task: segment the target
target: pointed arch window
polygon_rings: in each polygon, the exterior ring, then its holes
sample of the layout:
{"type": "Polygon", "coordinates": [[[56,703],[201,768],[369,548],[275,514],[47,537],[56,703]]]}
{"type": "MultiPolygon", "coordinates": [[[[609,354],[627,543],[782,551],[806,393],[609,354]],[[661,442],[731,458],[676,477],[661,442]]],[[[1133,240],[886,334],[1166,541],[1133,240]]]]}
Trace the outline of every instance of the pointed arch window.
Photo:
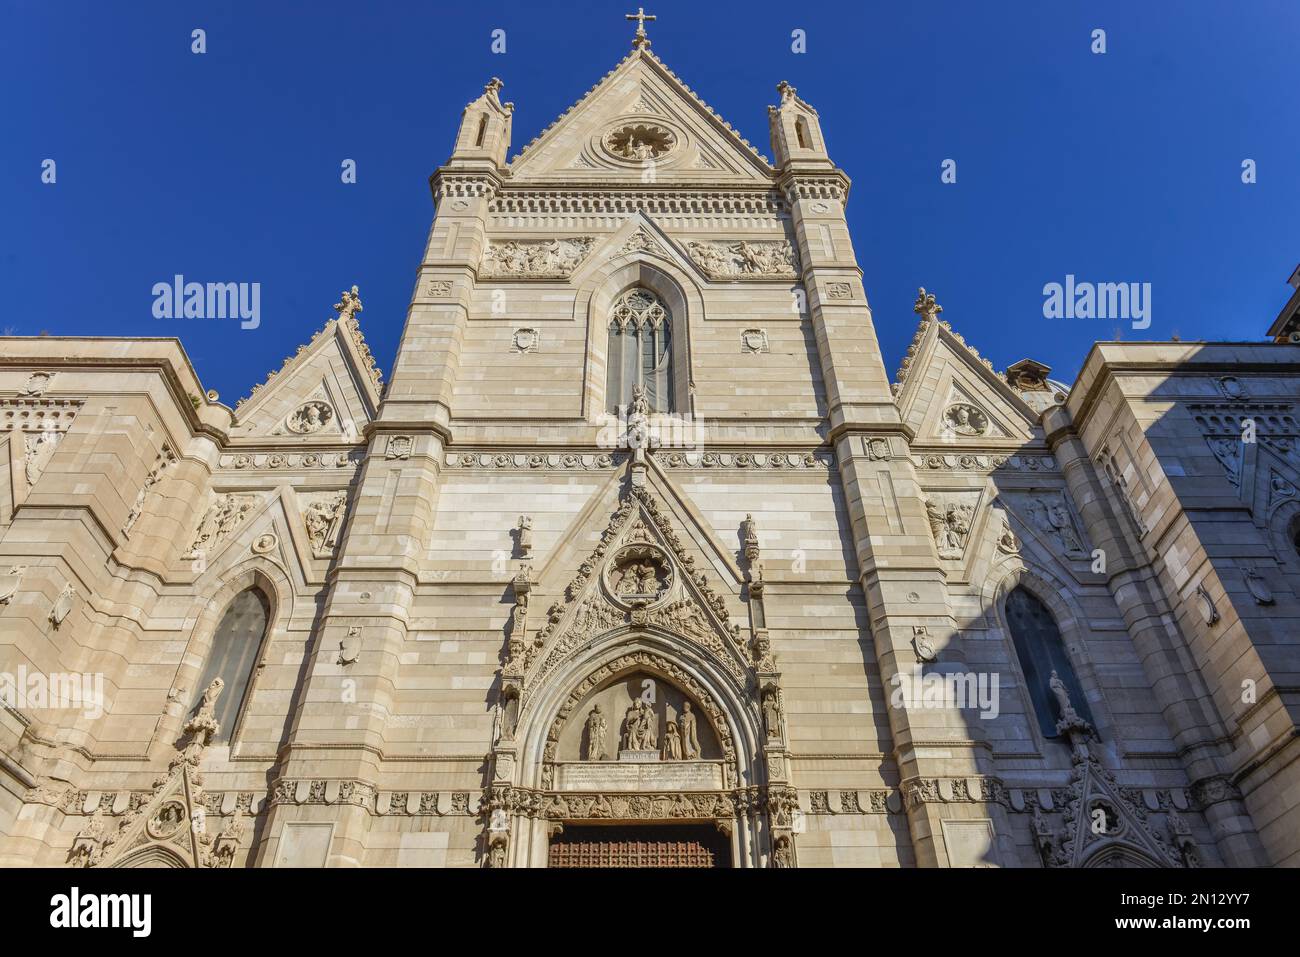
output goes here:
{"type": "Polygon", "coordinates": [[[621,294],[613,305],[608,328],[607,372],[606,394],[608,410],[613,414],[630,403],[633,387],[643,385],[652,410],[658,412],[672,412],[674,407],[672,364],[672,317],[668,308],[656,294],[642,287],[636,287],[621,294]]]}
{"type": "Polygon", "coordinates": [[[1042,734],[1047,738],[1059,738],[1056,726],[1060,716],[1058,703],[1049,686],[1052,672],[1056,672],[1067,689],[1074,709],[1084,720],[1096,727],[1082,689],[1066,651],[1059,628],[1052,613],[1040,599],[1021,585],[1010,592],[1005,601],[1005,613],[1015,649],[1042,734]]]}
{"type": "Polygon", "coordinates": [[[211,647],[193,704],[197,705],[200,696],[216,677],[221,677],[225,683],[224,691],[217,703],[216,717],[221,729],[213,742],[228,742],[232,736],[270,620],[270,604],[264,592],[259,587],[251,587],[237,594],[227,606],[220,619],[214,634],[211,647]]]}

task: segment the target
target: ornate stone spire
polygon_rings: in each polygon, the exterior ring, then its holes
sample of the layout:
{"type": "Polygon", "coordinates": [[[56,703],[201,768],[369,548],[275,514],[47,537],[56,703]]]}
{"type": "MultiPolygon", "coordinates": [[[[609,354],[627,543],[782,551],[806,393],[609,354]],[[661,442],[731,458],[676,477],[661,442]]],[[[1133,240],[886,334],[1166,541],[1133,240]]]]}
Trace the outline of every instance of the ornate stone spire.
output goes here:
{"type": "Polygon", "coordinates": [[[651,44],[645,29],[645,22],[657,20],[657,16],[645,14],[643,8],[639,7],[636,14],[626,14],[624,19],[638,21],[638,26],[632,43],[633,49],[647,49],[651,44]]]}

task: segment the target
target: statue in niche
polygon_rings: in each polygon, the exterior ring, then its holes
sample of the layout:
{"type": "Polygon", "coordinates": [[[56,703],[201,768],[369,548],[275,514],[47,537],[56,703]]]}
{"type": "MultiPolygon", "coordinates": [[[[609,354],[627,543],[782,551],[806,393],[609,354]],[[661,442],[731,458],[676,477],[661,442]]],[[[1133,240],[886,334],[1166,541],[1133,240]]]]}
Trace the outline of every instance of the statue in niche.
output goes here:
{"type": "Polygon", "coordinates": [[[512,740],[515,734],[517,722],[519,701],[517,689],[508,685],[502,690],[501,735],[505,740],[512,740]]]}
{"type": "Polygon", "coordinates": [[[632,452],[634,464],[644,464],[646,453],[651,443],[650,418],[652,410],[643,384],[638,383],[633,386],[631,400],[627,412],[626,441],[628,447],[632,452]]]}
{"type": "Polygon", "coordinates": [[[778,689],[774,686],[769,686],[763,689],[762,700],[763,714],[768,737],[775,739],[780,737],[780,724],[781,714],[778,689]]]}
{"type": "Polygon", "coordinates": [[[589,714],[586,724],[587,742],[587,761],[598,761],[607,759],[606,743],[607,723],[599,705],[597,703],[589,714]]]}
{"type": "Polygon", "coordinates": [[[665,735],[662,756],[664,760],[683,760],[682,744],[678,728],[677,721],[669,720],[666,724],[665,735]]]}
{"type": "Polygon", "coordinates": [[[688,701],[683,704],[682,712],[678,718],[683,756],[688,760],[698,759],[700,755],[700,747],[697,734],[697,719],[693,712],[691,703],[688,701]]]}
{"type": "Polygon", "coordinates": [[[771,868],[793,868],[793,856],[789,836],[781,835],[776,839],[770,864],[771,868]]]}

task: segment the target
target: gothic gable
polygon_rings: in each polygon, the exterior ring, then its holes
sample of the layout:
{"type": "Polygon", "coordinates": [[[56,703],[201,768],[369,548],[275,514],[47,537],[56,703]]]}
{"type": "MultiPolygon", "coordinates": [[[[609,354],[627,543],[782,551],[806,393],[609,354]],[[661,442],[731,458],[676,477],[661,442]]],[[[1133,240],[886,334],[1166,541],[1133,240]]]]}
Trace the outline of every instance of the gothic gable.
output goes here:
{"type": "Polygon", "coordinates": [[[579,565],[559,599],[548,609],[545,620],[508,668],[519,673],[527,688],[535,687],[577,648],[602,635],[626,627],[643,627],[664,631],[690,643],[712,658],[742,689],[748,684],[750,663],[739,626],[731,624],[727,603],[706,568],[707,558],[682,535],[671,511],[656,493],[644,485],[627,487],[594,549],[579,565]]]}
{"type": "Polygon", "coordinates": [[[509,165],[514,183],[574,183],[591,181],[597,175],[604,182],[765,184],[774,173],[767,161],[648,50],[634,50],[609,74],[526,147],[509,165]]]}
{"type": "Polygon", "coordinates": [[[903,421],[915,430],[919,442],[957,445],[1011,442],[1022,444],[1034,438],[1038,416],[988,362],[945,323],[933,318],[924,318],[901,369],[895,395],[903,421]]]}
{"type": "Polygon", "coordinates": [[[380,375],[361,334],[355,315],[346,313],[339,319],[331,320],[262,384],[255,387],[250,395],[236,405],[232,437],[255,437],[272,436],[289,439],[356,441],[377,410],[380,394],[380,375]]]}

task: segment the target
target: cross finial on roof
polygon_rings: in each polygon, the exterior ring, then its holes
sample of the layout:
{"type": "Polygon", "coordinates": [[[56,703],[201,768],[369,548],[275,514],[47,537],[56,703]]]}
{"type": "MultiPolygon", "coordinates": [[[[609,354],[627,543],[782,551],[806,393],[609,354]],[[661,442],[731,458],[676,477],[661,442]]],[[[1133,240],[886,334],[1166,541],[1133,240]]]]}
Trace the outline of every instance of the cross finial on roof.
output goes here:
{"type": "Polygon", "coordinates": [[[639,7],[636,14],[626,14],[624,18],[630,21],[634,20],[638,22],[637,30],[632,43],[633,48],[645,48],[650,46],[650,41],[645,30],[645,22],[657,20],[657,16],[645,14],[643,7],[639,7]]]}

